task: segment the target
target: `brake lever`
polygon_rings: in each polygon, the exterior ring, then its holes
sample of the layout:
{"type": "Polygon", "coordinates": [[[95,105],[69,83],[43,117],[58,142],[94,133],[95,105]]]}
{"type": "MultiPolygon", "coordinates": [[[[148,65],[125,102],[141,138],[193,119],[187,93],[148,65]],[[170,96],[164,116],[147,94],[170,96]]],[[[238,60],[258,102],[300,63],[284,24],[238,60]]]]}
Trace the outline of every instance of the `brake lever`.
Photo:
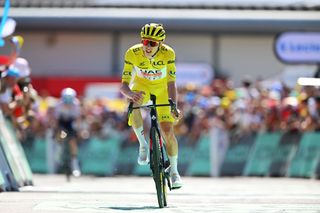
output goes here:
{"type": "Polygon", "coordinates": [[[170,99],[168,100],[171,108],[171,112],[174,113],[178,118],[179,113],[177,109],[176,104],[173,100],[172,102],[172,99],[170,99]]]}
{"type": "Polygon", "coordinates": [[[170,99],[168,100],[171,108],[171,112],[173,109],[176,109],[176,104],[171,100],[173,99],[170,99]]]}

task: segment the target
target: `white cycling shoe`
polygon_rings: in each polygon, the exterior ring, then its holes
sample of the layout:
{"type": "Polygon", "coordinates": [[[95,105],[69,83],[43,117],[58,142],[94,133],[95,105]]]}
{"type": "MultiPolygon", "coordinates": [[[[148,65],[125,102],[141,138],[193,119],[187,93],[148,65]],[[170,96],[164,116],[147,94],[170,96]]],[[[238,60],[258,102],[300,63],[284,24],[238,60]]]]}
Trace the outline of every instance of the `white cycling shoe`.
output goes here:
{"type": "Polygon", "coordinates": [[[79,177],[81,176],[81,173],[78,159],[77,158],[73,158],[71,162],[72,173],[74,175],[72,176],[79,177]]]}
{"type": "Polygon", "coordinates": [[[147,165],[149,162],[148,147],[149,146],[144,146],[139,148],[139,153],[138,160],[137,160],[139,165],[147,165]]]}
{"type": "Polygon", "coordinates": [[[173,189],[178,189],[182,187],[183,185],[183,183],[182,183],[180,175],[178,173],[175,173],[170,175],[171,176],[172,188],[173,189]]]}

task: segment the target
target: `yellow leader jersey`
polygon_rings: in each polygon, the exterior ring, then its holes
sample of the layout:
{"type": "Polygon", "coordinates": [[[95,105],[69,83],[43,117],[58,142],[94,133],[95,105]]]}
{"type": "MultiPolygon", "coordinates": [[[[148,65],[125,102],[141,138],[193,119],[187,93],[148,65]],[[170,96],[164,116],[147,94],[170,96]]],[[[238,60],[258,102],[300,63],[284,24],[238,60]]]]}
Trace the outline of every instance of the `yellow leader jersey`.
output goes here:
{"type": "Polygon", "coordinates": [[[152,86],[153,85],[165,85],[169,82],[175,81],[176,77],[175,57],[175,53],[173,49],[166,44],[162,44],[159,50],[156,54],[153,59],[149,59],[145,57],[142,48],[142,44],[136,44],[127,50],[125,56],[125,60],[124,67],[122,75],[122,81],[130,84],[131,80],[136,83],[140,83],[152,86]]]}

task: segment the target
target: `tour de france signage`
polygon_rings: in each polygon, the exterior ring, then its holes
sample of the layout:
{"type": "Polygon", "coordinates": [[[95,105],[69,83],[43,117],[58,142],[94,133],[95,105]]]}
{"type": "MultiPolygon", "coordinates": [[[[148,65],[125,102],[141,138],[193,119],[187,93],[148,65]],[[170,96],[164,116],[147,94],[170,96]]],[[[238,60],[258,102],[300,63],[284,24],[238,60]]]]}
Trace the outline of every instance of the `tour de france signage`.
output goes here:
{"type": "Polygon", "coordinates": [[[275,53],[279,60],[287,64],[320,64],[320,32],[285,32],[280,34],[276,37],[274,47],[275,53]]]}

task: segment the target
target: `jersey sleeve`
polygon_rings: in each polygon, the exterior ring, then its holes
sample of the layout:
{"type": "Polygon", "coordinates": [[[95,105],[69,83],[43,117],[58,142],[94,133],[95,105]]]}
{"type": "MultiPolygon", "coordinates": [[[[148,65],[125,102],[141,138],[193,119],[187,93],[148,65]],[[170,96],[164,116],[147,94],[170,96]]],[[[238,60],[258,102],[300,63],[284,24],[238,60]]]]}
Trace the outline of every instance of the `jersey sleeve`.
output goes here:
{"type": "Polygon", "coordinates": [[[175,53],[172,49],[172,51],[170,51],[168,60],[167,64],[168,76],[168,82],[172,82],[176,81],[176,74],[175,57],[175,53]]]}
{"type": "Polygon", "coordinates": [[[122,74],[122,83],[127,83],[129,84],[132,78],[133,66],[133,62],[134,56],[130,48],[126,53],[125,55],[124,62],[124,66],[122,74]]]}

